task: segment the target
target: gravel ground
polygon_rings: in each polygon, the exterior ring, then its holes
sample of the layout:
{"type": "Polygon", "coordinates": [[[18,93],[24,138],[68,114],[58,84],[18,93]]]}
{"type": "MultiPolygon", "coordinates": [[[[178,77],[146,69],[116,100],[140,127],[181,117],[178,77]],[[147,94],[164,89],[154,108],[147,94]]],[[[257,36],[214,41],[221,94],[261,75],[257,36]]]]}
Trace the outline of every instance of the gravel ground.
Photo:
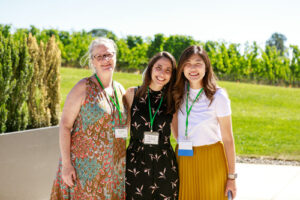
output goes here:
{"type": "Polygon", "coordinates": [[[236,156],[236,162],[239,163],[246,163],[259,164],[263,164],[280,165],[285,165],[296,166],[300,166],[300,161],[286,160],[273,159],[260,157],[259,158],[251,157],[244,157],[236,156]]]}

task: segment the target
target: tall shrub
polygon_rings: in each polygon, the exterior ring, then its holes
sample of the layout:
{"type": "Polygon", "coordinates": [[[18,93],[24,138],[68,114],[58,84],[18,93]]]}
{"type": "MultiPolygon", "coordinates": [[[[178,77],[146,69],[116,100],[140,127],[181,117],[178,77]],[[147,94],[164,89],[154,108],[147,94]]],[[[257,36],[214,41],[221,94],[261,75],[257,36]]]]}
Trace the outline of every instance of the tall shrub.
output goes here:
{"type": "MultiPolygon", "coordinates": [[[[12,91],[7,103],[9,112],[8,111],[8,115],[6,125],[8,131],[14,131],[23,130],[27,127],[28,121],[28,112],[27,101],[29,92],[28,91],[28,86],[32,77],[33,71],[33,65],[30,64],[30,59],[28,51],[27,43],[27,39],[25,35],[23,35],[22,39],[16,46],[20,51],[15,50],[12,52],[19,52],[19,62],[16,62],[18,58],[16,56],[11,60],[15,60],[15,63],[13,65],[13,78],[16,82],[16,87],[12,91]]],[[[15,48],[13,44],[13,48],[15,48]]]]}
{"type": "Polygon", "coordinates": [[[60,73],[61,57],[61,53],[56,42],[55,43],[55,38],[53,35],[48,42],[45,54],[46,62],[46,74],[45,79],[47,87],[47,94],[48,99],[47,100],[48,106],[47,106],[50,110],[51,116],[51,120],[50,120],[52,125],[57,125],[59,121],[60,105],[60,73]]]}
{"type": "Polygon", "coordinates": [[[9,111],[7,107],[7,102],[11,93],[15,86],[15,81],[13,81],[13,68],[12,52],[13,45],[11,36],[7,37],[9,38],[4,38],[4,37],[0,31],[0,95],[0,133],[2,133],[6,131],[6,123],[9,111]]]}

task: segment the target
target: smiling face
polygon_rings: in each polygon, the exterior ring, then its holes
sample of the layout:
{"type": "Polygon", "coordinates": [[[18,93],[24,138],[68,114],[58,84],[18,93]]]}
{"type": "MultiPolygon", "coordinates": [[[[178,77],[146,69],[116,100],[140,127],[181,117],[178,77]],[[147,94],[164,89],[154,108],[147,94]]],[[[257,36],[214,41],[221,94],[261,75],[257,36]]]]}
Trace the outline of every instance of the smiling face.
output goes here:
{"type": "Polygon", "coordinates": [[[163,57],[158,60],[155,63],[152,68],[151,77],[150,89],[157,91],[162,89],[170,80],[172,73],[172,65],[170,60],[164,57],[163,57]]]}
{"type": "Polygon", "coordinates": [[[106,75],[112,74],[115,67],[116,61],[116,55],[114,51],[114,48],[109,46],[103,45],[97,45],[92,51],[92,63],[96,70],[97,74],[106,75]]]}
{"type": "Polygon", "coordinates": [[[199,55],[195,54],[188,59],[187,59],[183,65],[183,69],[184,75],[188,80],[192,88],[197,89],[202,87],[202,81],[205,74],[205,70],[206,66],[204,61],[199,55]]]}

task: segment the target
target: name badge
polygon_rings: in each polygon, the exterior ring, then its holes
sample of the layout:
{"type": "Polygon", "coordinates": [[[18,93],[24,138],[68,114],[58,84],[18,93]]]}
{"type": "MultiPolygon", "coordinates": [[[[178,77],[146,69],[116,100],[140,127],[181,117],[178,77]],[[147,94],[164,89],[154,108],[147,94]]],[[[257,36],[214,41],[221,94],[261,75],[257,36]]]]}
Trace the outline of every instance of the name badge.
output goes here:
{"type": "Polygon", "coordinates": [[[179,141],[178,144],[178,156],[193,156],[193,146],[192,141],[179,141]]]}
{"type": "Polygon", "coordinates": [[[148,131],[150,132],[144,132],[144,144],[158,145],[159,141],[159,133],[157,132],[152,132],[148,131]]]}
{"type": "Polygon", "coordinates": [[[128,134],[128,132],[127,127],[116,127],[114,133],[115,131],[115,138],[127,138],[128,134]]]}

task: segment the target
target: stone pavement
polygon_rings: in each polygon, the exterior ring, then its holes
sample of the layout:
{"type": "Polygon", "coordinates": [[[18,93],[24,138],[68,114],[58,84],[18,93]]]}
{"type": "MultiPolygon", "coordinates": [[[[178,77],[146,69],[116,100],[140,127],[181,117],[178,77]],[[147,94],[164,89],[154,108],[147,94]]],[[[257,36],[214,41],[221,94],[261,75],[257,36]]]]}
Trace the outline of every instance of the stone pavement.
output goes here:
{"type": "Polygon", "coordinates": [[[269,165],[259,164],[252,164],[236,163],[236,172],[238,173],[238,177],[236,181],[237,187],[237,195],[235,200],[300,200],[300,166],[269,165]]]}

